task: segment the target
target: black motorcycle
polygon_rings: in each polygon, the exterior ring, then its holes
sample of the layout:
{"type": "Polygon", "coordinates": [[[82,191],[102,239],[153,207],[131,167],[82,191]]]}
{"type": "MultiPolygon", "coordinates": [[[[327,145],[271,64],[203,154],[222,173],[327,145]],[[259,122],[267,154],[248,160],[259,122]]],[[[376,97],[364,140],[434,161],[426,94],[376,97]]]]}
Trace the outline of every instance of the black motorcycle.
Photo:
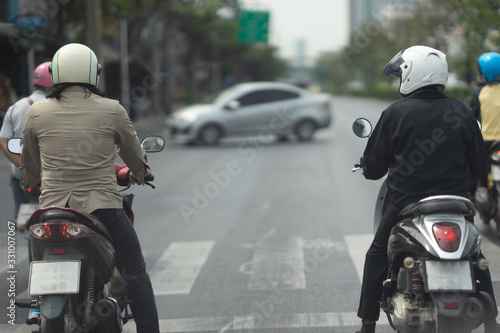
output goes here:
{"type": "MultiPolygon", "coordinates": [[[[392,229],[388,244],[388,256],[389,268],[387,278],[383,284],[383,294],[380,299],[381,307],[387,315],[390,324],[395,331],[402,333],[469,333],[482,324],[493,314],[494,302],[489,294],[479,289],[479,283],[476,279],[477,272],[488,269],[488,261],[480,256],[481,236],[474,224],[468,221],[476,212],[474,204],[468,199],[452,195],[440,195],[426,198],[404,208],[398,218],[398,222],[392,229]]],[[[374,230],[378,229],[387,198],[387,187],[384,181],[377,197],[374,222],[374,230]]],[[[371,135],[372,125],[365,119],[358,119],[353,126],[354,133],[362,138],[371,135]]],[[[353,171],[361,170],[361,166],[357,163],[353,171]]]]}
{"type": "Polygon", "coordinates": [[[494,141],[488,149],[488,173],[479,181],[473,197],[473,200],[477,208],[482,221],[487,225],[493,219],[496,223],[496,230],[497,236],[500,236],[500,141],[494,141]]]}

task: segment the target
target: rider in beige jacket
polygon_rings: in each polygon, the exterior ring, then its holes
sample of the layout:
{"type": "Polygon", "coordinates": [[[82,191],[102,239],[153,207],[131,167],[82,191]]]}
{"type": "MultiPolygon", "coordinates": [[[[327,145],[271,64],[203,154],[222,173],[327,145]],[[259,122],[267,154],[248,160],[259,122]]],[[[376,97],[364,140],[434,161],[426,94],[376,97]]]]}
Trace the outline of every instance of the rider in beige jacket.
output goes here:
{"type": "Polygon", "coordinates": [[[31,187],[41,181],[40,207],[58,206],[71,208],[84,213],[90,213],[102,222],[112,237],[116,256],[116,264],[127,284],[127,292],[138,333],[159,333],[159,323],[153,290],[137,235],[122,206],[122,198],[117,191],[114,158],[117,147],[119,155],[132,172],[129,178],[132,182],[144,183],[144,177],[151,174],[146,164],[146,154],[142,148],[127,113],[118,102],[104,97],[104,93],[97,88],[100,66],[93,51],[82,44],[67,44],[57,51],[53,58],[51,66],[51,75],[54,86],[44,101],[33,105],[28,112],[25,123],[21,160],[24,170],[24,187],[31,187]]]}

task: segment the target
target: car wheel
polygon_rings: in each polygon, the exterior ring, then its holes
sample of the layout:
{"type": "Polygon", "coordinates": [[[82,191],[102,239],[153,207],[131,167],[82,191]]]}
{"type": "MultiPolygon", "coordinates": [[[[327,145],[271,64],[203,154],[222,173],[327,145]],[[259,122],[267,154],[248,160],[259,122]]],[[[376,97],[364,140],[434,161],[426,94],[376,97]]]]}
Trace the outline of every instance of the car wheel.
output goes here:
{"type": "Polygon", "coordinates": [[[316,126],[314,122],[310,120],[304,120],[297,124],[295,128],[294,134],[296,135],[299,141],[308,141],[312,139],[316,130],[316,126]]]}
{"type": "Polygon", "coordinates": [[[206,144],[212,145],[217,143],[221,137],[222,135],[221,131],[219,127],[215,125],[206,125],[200,130],[198,138],[201,141],[206,144]]]}

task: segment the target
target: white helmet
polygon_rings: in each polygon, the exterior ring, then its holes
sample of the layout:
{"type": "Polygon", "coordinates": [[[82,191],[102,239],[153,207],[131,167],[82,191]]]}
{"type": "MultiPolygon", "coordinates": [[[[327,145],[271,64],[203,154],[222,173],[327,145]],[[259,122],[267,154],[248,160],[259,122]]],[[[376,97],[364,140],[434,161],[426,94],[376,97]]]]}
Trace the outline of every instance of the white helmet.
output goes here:
{"type": "Polygon", "coordinates": [[[392,60],[388,63],[382,73],[386,76],[390,75],[400,79],[400,86],[399,90],[402,96],[407,96],[416,90],[426,86],[441,86],[444,90],[448,77],[448,65],[446,59],[446,55],[440,51],[426,46],[413,46],[407,49],[404,49],[394,56],[392,60]]]}
{"type": "Polygon", "coordinates": [[[80,83],[89,84],[97,87],[100,73],[101,73],[101,65],[98,63],[97,58],[93,51],[88,47],[84,45],[76,43],[71,43],[60,48],[54,55],[50,69],[53,84],[70,83],[80,83]]]}

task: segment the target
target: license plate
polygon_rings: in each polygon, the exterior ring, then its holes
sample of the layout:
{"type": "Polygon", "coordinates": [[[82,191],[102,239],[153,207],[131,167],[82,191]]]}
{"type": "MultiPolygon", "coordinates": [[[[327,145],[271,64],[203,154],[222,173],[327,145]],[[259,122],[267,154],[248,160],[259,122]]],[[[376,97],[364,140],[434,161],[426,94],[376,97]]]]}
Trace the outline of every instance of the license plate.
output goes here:
{"type": "Polygon", "coordinates": [[[425,261],[425,286],[427,292],[458,291],[467,291],[471,292],[475,291],[474,281],[472,267],[470,261],[425,261]]]}
{"type": "Polygon", "coordinates": [[[30,271],[28,293],[30,295],[67,294],[78,294],[79,289],[81,261],[42,261],[40,262],[31,262],[30,267],[30,271]]]}
{"type": "Polygon", "coordinates": [[[491,172],[492,180],[496,181],[500,180],[500,166],[498,165],[491,165],[491,172]]]}
{"type": "Polygon", "coordinates": [[[36,203],[26,203],[20,205],[17,220],[17,224],[21,224],[24,225],[35,211],[38,209],[39,205],[36,203]]]}

